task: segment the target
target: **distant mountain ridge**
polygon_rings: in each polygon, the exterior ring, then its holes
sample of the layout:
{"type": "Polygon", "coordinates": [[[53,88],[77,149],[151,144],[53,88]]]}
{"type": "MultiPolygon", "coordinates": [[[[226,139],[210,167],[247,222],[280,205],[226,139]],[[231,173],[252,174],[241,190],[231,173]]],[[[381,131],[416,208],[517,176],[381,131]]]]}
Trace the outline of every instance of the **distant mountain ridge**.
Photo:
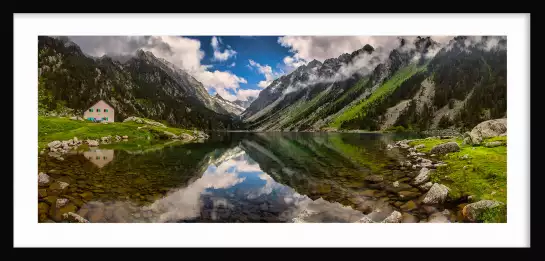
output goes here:
{"type": "Polygon", "coordinates": [[[425,130],[447,128],[467,128],[487,119],[502,117],[506,114],[506,37],[467,37],[454,37],[447,45],[442,46],[429,37],[416,37],[412,42],[400,37],[398,47],[388,52],[367,45],[349,54],[345,53],[336,58],[327,59],[322,63],[315,60],[299,67],[291,73],[275,79],[241,115],[247,129],[265,131],[297,131],[343,129],[385,130],[394,127],[425,130]]]}
{"type": "Polygon", "coordinates": [[[103,56],[98,58],[89,56],[83,53],[79,47],[65,37],[55,37],[39,36],[38,41],[39,55],[38,59],[39,79],[39,102],[41,111],[52,111],[60,107],[66,107],[81,112],[94,102],[101,99],[107,101],[116,108],[116,121],[120,121],[129,116],[138,116],[165,121],[173,125],[209,129],[225,129],[236,128],[237,124],[233,117],[237,116],[240,108],[235,105],[228,104],[210,96],[202,84],[186,72],[164,59],[155,57],[152,53],[138,50],[134,56],[121,56],[115,57],[103,56]]]}

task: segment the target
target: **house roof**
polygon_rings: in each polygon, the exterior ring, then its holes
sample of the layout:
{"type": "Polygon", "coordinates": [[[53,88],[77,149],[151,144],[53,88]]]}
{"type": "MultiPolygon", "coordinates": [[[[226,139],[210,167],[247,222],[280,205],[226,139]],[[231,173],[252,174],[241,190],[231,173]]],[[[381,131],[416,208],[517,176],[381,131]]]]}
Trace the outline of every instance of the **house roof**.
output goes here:
{"type": "Polygon", "coordinates": [[[103,102],[105,103],[113,109],[115,110],[115,107],[110,103],[105,100],[99,100],[93,103],[89,104],[88,104],[87,108],[89,109],[90,108],[98,103],[102,101],[103,102]]]}

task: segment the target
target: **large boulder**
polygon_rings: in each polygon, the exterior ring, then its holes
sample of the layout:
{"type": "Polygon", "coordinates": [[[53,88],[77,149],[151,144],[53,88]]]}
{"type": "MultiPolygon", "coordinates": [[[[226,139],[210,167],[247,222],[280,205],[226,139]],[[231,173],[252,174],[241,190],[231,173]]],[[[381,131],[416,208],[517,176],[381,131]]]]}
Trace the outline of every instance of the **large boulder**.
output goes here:
{"type": "Polygon", "coordinates": [[[477,202],[473,203],[467,205],[463,208],[462,213],[465,219],[472,222],[481,221],[488,221],[499,222],[503,221],[506,217],[505,204],[501,202],[490,200],[482,200],[477,202]]]}
{"type": "Polygon", "coordinates": [[[435,183],[430,189],[425,196],[425,197],[422,202],[422,203],[427,204],[434,204],[443,203],[447,197],[449,190],[449,188],[444,185],[437,183],[435,183]]]}
{"type": "Polygon", "coordinates": [[[465,134],[464,142],[477,145],[481,143],[484,139],[502,135],[505,135],[507,131],[507,119],[502,117],[501,119],[497,119],[485,121],[480,123],[473,128],[470,132],[465,134]]]}
{"type": "Polygon", "coordinates": [[[449,142],[441,144],[440,144],[433,147],[430,151],[431,154],[443,154],[460,151],[460,149],[459,145],[455,142],[449,142]]]}

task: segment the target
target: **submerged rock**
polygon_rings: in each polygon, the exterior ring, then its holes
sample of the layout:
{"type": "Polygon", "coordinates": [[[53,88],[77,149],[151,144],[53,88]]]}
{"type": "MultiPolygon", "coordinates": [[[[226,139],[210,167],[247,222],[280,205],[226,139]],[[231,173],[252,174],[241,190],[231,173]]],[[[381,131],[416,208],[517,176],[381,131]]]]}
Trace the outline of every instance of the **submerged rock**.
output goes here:
{"type": "Polygon", "coordinates": [[[82,223],[89,223],[89,221],[77,214],[72,212],[68,212],[63,214],[63,218],[71,222],[82,223]]]}
{"type": "Polygon", "coordinates": [[[59,208],[63,207],[64,206],[68,203],[69,200],[65,198],[58,198],[56,201],[56,207],[59,208]]]}
{"type": "Polygon", "coordinates": [[[430,152],[432,154],[443,154],[460,151],[460,149],[459,145],[455,142],[448,142],[446,143],[440,144],[433,147],[430,152]]]}
{"type": "Polygon", "coordinates": [[[383,181],[384,180],[383,176],[377,175],[369,175],[365,177],[365,180],[373,183],[378,183],[383,181]]]}
{"type": "Polygon", "coordinates": [[[393,211],[389,216],[382,221],[382,223],[400,223],[402,219],[402,214],[398,211],[393,211]]]}
{"type": "Polygon", "coordinates": [[[50,183],[50,179],[49,175],[46,174],[42,172],[41,171],[38,175],[38,182],[39,186],[45,186],[49,184],[50,183]]]}
{"type": "Polygon", "coordinates": [[[441,212],[438,212],[434,213],[428,217],[428,223],[449,223],[449,220],[447,216],[441,212]]]}
{"type": "Polygon", "coordinates": [[[410,200],[412,201],[409,201],[400,207],[402,209],[400,210],[406,211],[410,211],[416,209],[417,207],[414,201],[410,200]]]}
{"type": "Polygon", "coordinates": [[[358,223],[374,223],[374,221],[370,218],[368,216],[364,216],[364,217],[357,221],[355,222],[358,223]]]}
{"type": "Polygon", "coordinates": [[[402,215],[402,219],[401,223],[418,223],[418,218],[413,215],[412,215],[408,213],[403,213],[402,215]]]}

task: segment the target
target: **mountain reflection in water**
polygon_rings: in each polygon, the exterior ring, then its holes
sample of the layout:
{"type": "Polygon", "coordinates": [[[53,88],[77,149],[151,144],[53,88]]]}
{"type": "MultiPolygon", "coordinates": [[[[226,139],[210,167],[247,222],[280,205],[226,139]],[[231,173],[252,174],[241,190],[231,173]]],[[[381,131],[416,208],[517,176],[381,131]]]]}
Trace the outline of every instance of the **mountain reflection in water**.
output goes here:
{"type": "MultiPolygon", "coordinates": [[[[394,151],[384,150],[385,145],[393,140],[391,136],[370,134],[325,134],[309,133],[305,134],[245,133],[218,134],[205,143],[178,145],[140,154],[132,154],[120,148],[95,150],[68,157],[63,164],[74,164],[69,167],[82,169],[69,183],[74,184],[74,194],[82,196],[88,189],[93,196],[86,199],[77,212],[91,222],[338,222],[355,222],[367,214],[378,221],[393,210],[385,198],[361,196],[365,176],[385,170],[377,167],[400,160],[403,156],[394,151]],[[95,166],[82,165],[81,156],[92,162],[95,166]]],[[[59,168],[54,159],[41,158],[42,166],[59,168]]],[[[52,177],[59,180],[62,175],[52,177]]]]}

